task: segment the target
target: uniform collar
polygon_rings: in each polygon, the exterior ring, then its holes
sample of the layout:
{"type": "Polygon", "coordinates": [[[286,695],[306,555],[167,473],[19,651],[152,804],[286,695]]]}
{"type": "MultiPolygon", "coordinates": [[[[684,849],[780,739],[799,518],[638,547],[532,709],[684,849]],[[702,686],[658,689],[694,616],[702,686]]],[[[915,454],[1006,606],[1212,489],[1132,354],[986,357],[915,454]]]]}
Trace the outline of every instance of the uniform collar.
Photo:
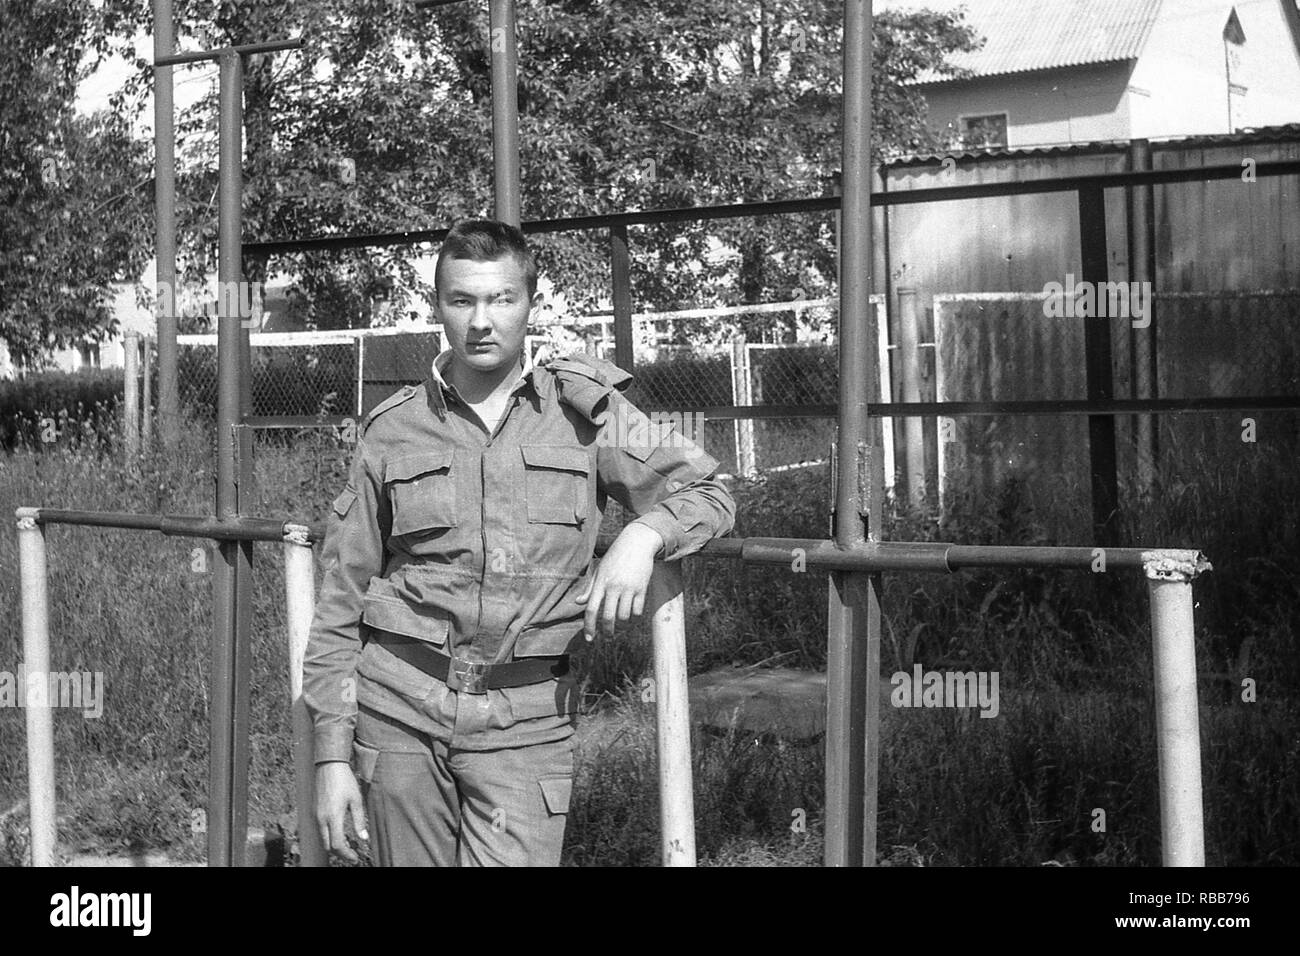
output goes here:
{"type": "MultiPolygon", "coordinates": [[[[452,385],[445,379],[444,374],[452,359],[454,352],[449,346],[443,350],[436,356],[431,364],[431,378],[437,387],[430,390],[430,397],[440,420],[444,417],[446,405],[445,394],[449,394],[459,400],[463,401],[452,385]]],[[[524,382],[530,382],[535,368],[526,343],[522,353],[522,363],[519,376],[511,390],[515,392],[524,382]]]]}

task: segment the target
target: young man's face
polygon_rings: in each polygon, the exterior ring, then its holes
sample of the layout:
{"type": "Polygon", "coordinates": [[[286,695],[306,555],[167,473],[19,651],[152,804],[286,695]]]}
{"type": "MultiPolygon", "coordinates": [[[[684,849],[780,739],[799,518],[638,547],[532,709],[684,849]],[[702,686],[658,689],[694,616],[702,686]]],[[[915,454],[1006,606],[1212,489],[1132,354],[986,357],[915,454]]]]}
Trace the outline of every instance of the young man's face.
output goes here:
{"type": "Polygon", "coordinates": [[[524,268],[512,255],[497,260],[481,261],[448,258],[443,260],[437,279],[437,304],[434,312],[444,327],[456,361],[471,370],[482,373],[490,373],[520,362],[531,309],[540,304],[543,297],[539,291],[530,300],[524,268]]]}

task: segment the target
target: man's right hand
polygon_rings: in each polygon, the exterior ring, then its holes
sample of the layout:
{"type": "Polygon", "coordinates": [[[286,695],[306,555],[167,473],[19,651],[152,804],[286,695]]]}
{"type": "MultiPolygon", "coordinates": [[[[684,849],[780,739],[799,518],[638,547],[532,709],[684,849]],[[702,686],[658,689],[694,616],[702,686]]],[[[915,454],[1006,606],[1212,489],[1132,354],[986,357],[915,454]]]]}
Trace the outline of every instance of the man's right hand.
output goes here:
{"type": "Polygon", "coordinates": [[[337,854],[350,863],[358,863],[358,857],[349,845],[345,831],[345,819],[350,812],[354,829],[362,840],[369,840],[360,788],[348,762],[344,761],[331,761],[316,765],[316,820],[323,844],[327,851],[337,854]]]}

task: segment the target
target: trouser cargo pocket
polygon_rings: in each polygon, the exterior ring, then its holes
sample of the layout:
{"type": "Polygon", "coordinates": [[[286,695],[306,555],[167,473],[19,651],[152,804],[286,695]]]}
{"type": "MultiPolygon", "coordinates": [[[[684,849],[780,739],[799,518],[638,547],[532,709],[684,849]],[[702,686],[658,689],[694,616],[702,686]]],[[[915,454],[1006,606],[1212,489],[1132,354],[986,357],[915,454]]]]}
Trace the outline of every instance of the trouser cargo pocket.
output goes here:
{"type": "Polygon", "coordinates": [[[354,740],[353,745],[353,765],[356,776],[361,783],[368,784],[372,782],[380,753],[378,749],[366,745],[354,740]]]}
{"type": "Polygon", "coordinates": [[[572,776],[568,775],[543,777],[539,781],[547,811],[552,815],[568,814],[572,787],[572,776]]]}

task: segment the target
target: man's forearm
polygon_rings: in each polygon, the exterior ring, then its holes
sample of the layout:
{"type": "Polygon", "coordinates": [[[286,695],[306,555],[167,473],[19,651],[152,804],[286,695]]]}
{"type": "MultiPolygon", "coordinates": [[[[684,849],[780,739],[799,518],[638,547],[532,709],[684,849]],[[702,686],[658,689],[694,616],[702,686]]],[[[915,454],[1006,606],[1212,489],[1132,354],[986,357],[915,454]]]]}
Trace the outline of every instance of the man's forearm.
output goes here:
{"type": "Polygon", "coordinates": [[[339,760],[350,761],[356,717],[356,667],[360,642],[327,630],[313,628],[303,667],[303,700],[313,721],[314,762],[319,763],[339,760]]]}
{"type": "Polygon", "coordinates": [[[717,478],[708,478],[692,482],[669,496],[631,523],[643,525],[659,534],[664,543],[660,558],[664,560],[676,560],[700,550],[708,541],[729,533],[734,525],[735,507],[733,498],[717,478]]]}

